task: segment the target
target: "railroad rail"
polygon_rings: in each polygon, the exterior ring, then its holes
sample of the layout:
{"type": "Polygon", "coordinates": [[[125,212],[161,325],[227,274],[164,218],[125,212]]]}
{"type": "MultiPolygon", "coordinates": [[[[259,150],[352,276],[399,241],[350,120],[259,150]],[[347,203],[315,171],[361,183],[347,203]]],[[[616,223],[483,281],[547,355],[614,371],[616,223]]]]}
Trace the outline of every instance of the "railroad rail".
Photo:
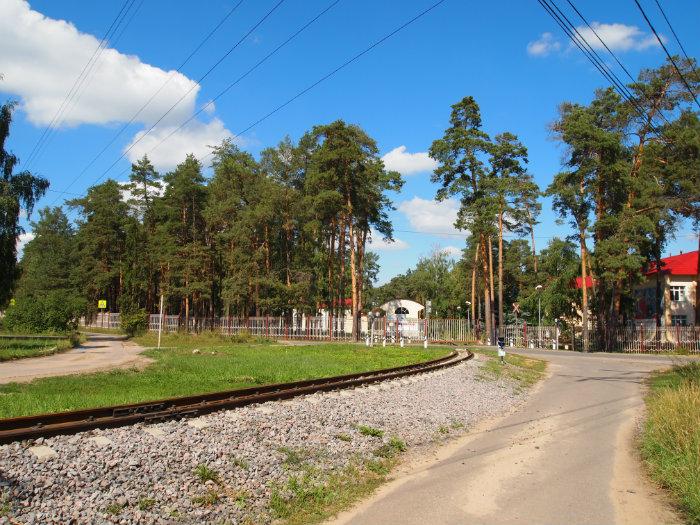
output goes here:
{"type": "Polygon", "coordinates": [[[456,365],[474,357],[472,352],[459,352],[455,350],[448,355],[438,359],[410,365],[355,374],[255,387],[182,397],[176,397],[141,403],[21,417],[0,419],[0,445],[16,441],[65,434],[72,434],[99,428],[119,427],[141,422],[150,423],[198,416],[220,410],[277,400],[282,400],[318,392],[344,389],[436,370],[456,365]]]}

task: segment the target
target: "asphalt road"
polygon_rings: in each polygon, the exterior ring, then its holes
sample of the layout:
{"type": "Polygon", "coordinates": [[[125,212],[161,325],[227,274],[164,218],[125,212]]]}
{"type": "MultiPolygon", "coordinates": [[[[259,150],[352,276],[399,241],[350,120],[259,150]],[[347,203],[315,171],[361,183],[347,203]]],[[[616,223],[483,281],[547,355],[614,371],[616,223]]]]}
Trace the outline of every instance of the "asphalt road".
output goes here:
{"type": "Polygon", "coordinates": [[[652,524],[680,522],[666,504],[664,495],[648,482],[641,469],[634,444],[635,433],[642,411],[644,381],[650,371],[672,364],[674,358],[651,356],[588,354],[546,351],[524,351],[520,353],[547,359],[550,376],[536,388],[528,402],[511,414],[499,420],[488,422],[440,451],[437,456],[414,464],[367,501],[336,519],[336,524],[528,524],[652,524]]]}
{"type": "Polygon", "coordinates": [[[42,357],[31,358],[0,362],[0,384],[15,382],[27,382],[37,378],[92,372],[124,367],[141,366],[147,364],[151,360],[139,355],[144,349],[136,344],[123,340],[123,337],[104,334],[89,334],[87,342],[69,351],[42,357]]]}

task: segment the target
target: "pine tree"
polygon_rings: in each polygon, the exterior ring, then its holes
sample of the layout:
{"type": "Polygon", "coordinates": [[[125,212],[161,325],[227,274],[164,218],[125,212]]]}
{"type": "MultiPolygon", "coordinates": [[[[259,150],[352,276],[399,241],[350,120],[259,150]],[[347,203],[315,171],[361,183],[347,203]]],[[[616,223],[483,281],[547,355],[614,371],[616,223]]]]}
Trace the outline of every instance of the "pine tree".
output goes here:
{"type": "Polygon", "coordinates": [[[18,277],[17,264],[17,242],[23,230],[19,223],[20,214],[23,209],[29,217],[37,200],[43,196],[49,186],[49,182],[45,179],[34,175],[27,171],[14,173],[15,168],[19,163],[19,159],[6,149],[6,142],[9,136],[14,104],[8,103],[0,107],[0,307],[4,306],[10,299],[15,282],[18,277]]]}

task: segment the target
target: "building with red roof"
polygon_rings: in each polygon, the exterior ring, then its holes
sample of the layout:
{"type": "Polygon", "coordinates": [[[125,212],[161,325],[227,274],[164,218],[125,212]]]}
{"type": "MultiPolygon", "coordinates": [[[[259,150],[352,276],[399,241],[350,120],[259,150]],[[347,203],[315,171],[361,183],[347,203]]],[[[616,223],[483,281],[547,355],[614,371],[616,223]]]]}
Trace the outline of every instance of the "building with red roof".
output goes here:
{"type": "Polygon", "coordinates": [[[646,278],[644,282],[636,288],[636,318],[641,321],[656,321],[656,290],[657,276],[661,286],[661,308],[659,313],[662,324],[666,326],[681,325],[691,325],[695,323],[695,303],[697,299],[698,251],[669,256],[661,260],[660,268],[654,263],[650,264],[644,274],[646,278]]]}

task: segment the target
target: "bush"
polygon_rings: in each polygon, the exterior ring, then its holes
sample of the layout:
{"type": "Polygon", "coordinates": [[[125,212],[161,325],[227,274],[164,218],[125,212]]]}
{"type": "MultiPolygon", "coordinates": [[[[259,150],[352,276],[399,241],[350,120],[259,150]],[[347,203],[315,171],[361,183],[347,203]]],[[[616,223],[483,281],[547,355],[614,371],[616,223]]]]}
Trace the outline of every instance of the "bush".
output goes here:
{"type": "Polygon", "coordinates": [[[85,300],[72,296],[68,296],[61,292],[51,292],[43,297],[24,297],[18,298],[15,305],[8,308],[5,315],[4,324],[6,329],[13,332],[37,333],[46,332],[56,332],[61,333],[76,330],[80,316],[85,308],[85,300]]]}
{"type": "Polygon", "coordinates": [[[149,321],[149,314],[143,309],[138,309],[133,311],[122,312],[120,316],[120,322],[122,330],[130,337],[142,334],[147,330],[149,321]]]}

